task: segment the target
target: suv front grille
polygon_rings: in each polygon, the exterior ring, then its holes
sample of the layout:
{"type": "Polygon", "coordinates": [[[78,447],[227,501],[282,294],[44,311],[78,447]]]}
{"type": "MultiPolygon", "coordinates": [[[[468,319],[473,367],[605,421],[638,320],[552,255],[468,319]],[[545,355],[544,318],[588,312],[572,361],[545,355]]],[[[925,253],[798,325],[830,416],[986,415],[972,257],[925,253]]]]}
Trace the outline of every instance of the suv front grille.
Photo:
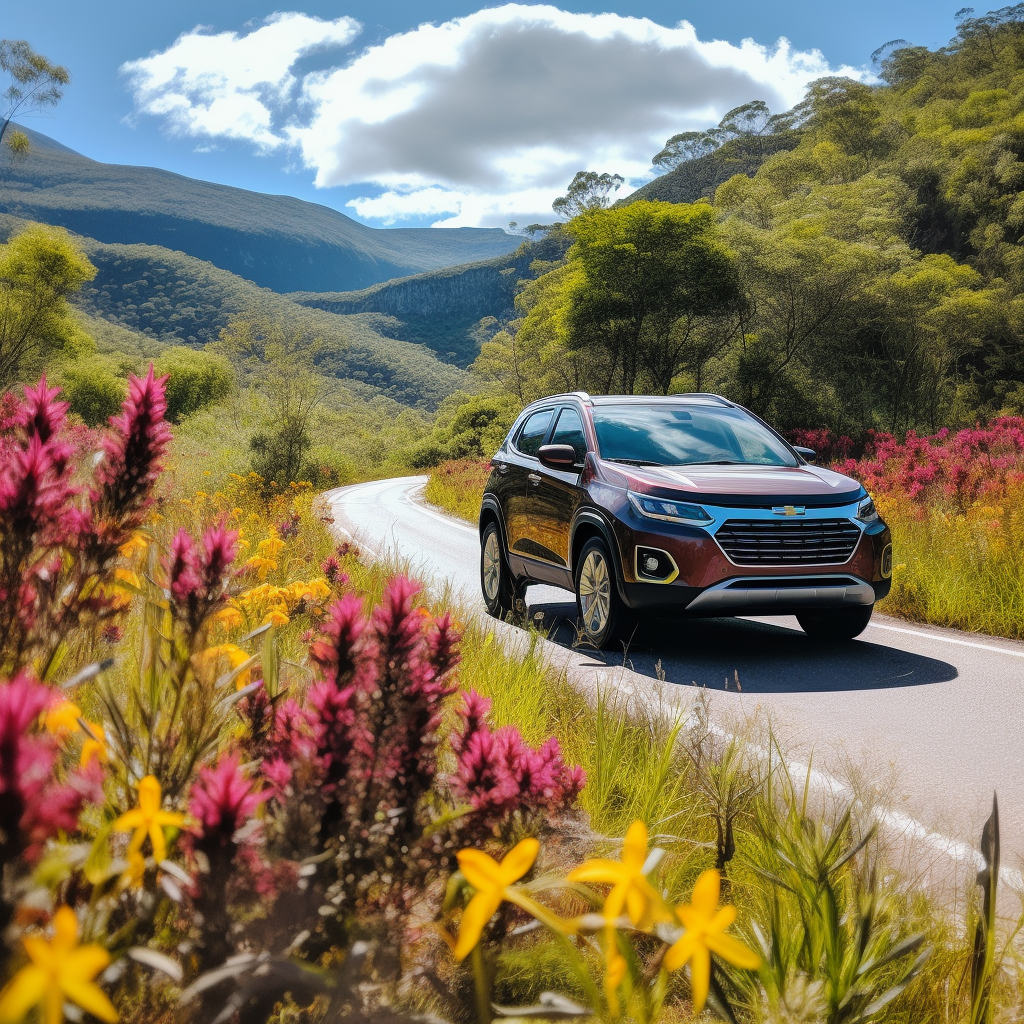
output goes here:
{"type": "Polygon", "coordinates": [[[741,565],[837,564],[845,563],[851,557],[862,531],[848,519],[805,520],[798,522],[783,522],[768,520],[748,520],[730,519],[714,534],[719,544],[733,563],[741,565]]]}

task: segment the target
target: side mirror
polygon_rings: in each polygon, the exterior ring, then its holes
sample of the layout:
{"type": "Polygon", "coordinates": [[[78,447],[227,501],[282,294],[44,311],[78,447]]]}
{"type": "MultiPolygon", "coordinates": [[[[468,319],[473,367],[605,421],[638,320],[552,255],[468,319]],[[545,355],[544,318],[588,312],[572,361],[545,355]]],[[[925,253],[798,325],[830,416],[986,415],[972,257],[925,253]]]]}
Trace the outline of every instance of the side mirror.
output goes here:
{"type": "Polygon", "coordinates": [[[538,457],[542,464],[550,468],[558,470],[569,471],[576,467],[577,457],[575,449],[571,445],[557,444],[542,445],[538,451],[538,457]]]}
{"type": "Polygon", "coordinates": [[[794,450],[804,459],[809,462],[814,462],[817,454],[813,449],[799,446],[794,446],[794,450]]]}

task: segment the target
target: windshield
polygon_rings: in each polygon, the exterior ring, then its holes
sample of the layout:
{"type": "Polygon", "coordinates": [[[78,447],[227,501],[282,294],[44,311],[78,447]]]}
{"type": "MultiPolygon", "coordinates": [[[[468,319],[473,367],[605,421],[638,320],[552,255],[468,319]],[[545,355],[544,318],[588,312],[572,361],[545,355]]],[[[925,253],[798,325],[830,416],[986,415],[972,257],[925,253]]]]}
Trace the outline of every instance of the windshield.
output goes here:
{"type": "Polygon", "coordinates": [[[784,442],[747,414],[736,408],[671,405],[644,406],[624,405],[594,406],[593,419],[601,458],[641,465],[738,464],[793,467],[799,464],[784,442]]]}

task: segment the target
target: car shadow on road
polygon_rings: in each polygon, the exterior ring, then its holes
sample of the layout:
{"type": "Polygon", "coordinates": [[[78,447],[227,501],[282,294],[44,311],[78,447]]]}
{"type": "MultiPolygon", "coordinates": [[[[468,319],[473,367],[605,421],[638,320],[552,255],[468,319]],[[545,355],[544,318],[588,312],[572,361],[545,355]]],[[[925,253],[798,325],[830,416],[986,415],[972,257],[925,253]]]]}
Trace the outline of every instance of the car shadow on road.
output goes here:
{"type": "Polygon", "coordinates": [[[752,693],[787,693],[844,691],[926,685],[950,681],[958,676],[957,668],[946,662],[864,640],[842,643],[811,640],[798,627],[742,618],[700,619],[659,619],[648,617],[642,621],[627,648],[618,652],[597,650],[579,641],[576,606],[573,602],[531,601],[527,592],[528,618],[534,626],[548,633],[550,639],[610,668],[624,665],[635,672],[679,684],[752,693]]]}

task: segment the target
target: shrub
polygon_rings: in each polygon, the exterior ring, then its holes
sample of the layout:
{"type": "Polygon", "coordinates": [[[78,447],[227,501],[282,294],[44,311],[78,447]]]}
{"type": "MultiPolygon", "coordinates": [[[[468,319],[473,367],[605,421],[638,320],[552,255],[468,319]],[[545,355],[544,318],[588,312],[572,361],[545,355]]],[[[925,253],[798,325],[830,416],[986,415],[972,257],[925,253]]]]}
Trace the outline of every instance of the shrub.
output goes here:
{"type": "Polygon", "coordinates": [[[174,346],[161,354],[155,363],[155,369],[159,374],[167,376],[166,392],[167,416],[170,421],[176,423],[185,417],[227,396],[230,392],[234,383],[234,372],[229,361],[223,356],[183,346],[174,346]]]}
{"type": "Polygon", "coordinates": [[[104,423],[120,409],[127,390],[127,374],[115,359],[103,355],[95,355],[63,364],[58,370],[56,379],[69,406],[69,412],[79,415],[90,428],[104,423]]]}
{"type": "Polygon", "coordinates": [[[468,396],[463,393],[457,393],[443,403],[438,419],[430,435],[411,455],[411,464],[417,467],[431,466],[446,460],[479,459],[490,459],[505,437],[521,407],[515,399],[505,395],[486,395],[468,396]]]}

